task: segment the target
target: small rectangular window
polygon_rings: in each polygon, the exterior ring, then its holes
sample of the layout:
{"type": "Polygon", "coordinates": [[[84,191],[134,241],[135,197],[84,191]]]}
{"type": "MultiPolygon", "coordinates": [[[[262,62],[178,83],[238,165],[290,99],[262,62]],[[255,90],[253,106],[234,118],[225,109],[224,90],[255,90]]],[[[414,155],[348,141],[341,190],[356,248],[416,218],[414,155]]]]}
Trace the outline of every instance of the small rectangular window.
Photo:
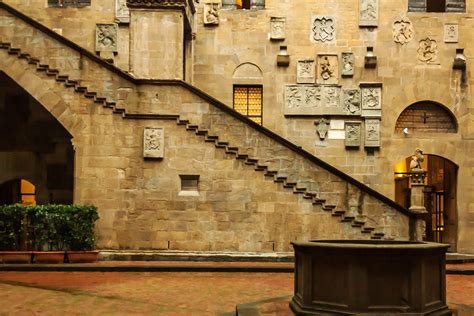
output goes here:
{"type": "Polygon", "coordinates": [[[225,9],[246,9],[244,10],[252,9],[257,10],[264,9],[265,7],[265,0],[222,0],[222,7],[225,9]]]}
{"type": "Polygon", "coordinates": [[[90,6],[91,4],[91,0],[48,0],[48,6],[51,7],[79,7],[90,6]]]}
{"type": "Polygon", "coordinates": [[[193,191],[198,192],[199,175],[180,175],[181,185],[181,191],[193,191]]]}
{"type": "Polygon", "coordinates": [[[257,86],[235,85],[234,88],[234,99],[233,104],[236,111],[246,116],[257,123],[262,125],[262,114],[263,92],[263,86],[257,86]]]}
{"type": "Polygon", "coordinates": [[[408,5],[408,11],[411,12],[466,12],[466,5],[465,0],[409,0],[408,5]]]}

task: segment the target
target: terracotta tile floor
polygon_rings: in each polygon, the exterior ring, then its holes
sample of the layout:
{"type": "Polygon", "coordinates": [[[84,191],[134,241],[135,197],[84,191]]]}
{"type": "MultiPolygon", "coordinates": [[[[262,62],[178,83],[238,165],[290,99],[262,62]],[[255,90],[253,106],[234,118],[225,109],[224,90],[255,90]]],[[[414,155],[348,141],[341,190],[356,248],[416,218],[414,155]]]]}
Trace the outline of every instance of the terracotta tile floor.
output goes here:
{"type": "MultiPolygon", "coordinates": [[[[0,315],[172,315],[235,315],[235,304],[250,303],[280,297],[291,296],[293,289],[293,273],[176,273],[158,272],[152,273],[82,272],[0,272],[0,315]]],[[[451,306],[462,304],[462,310],[457,315],[474,315],[474,276],[447,275],[447,299],[451,306]]],[[[286,313],[268,311],[270,315],[286,315],[286,313]]]]}

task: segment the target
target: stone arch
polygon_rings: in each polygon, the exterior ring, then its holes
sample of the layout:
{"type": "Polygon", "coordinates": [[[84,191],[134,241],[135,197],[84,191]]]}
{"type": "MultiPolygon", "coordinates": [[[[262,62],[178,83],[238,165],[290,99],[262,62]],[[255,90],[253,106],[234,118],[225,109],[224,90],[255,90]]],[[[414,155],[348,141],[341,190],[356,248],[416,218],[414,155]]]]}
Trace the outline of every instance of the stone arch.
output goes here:
{"type": "Polygon", "coordinates": [[[457,133],[458,129],[458,124],[455,116],[449,109],[440,103],[433,101],[425,100],[416,102],[405,108],[398,116],[395,126],[395,133],[403,133],[403,131],[414,134],[431,133],[457,133]]]}
{"type": "Polygon", "coordinates": [[[233,79],[242,80],[248,79],[253,80],[263,80],[263,73],[261,69],[255,64],[250,62],[246,62],[237,66],[234,71],[232,77],[233,79]]]}

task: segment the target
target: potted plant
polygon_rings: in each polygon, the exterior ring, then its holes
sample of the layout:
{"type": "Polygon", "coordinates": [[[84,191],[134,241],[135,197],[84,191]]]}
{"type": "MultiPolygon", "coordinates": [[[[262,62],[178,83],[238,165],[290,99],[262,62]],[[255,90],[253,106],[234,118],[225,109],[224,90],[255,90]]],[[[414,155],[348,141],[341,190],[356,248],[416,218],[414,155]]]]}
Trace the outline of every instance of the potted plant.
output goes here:
{"type": "Polygon", "coordinates": [[[19,204],[12,205],[0,205],[0,262],[7,263],[31,263],[32,254],[30,251],[26,251],[26,235],[27,217],[25,208],[19,204]]]}
{"type": "Polygon", "coordinates": [[[96,207],[91,205],[72,205],[64,212],[64,222],[66,225],[65,241],[69,250],[66,252],[69,263],[78,263],[93,262],[97,261],[99,251],[93,250],[95,246],[95,238],[94,229],[95,221],[99,218],[96,207]]]}

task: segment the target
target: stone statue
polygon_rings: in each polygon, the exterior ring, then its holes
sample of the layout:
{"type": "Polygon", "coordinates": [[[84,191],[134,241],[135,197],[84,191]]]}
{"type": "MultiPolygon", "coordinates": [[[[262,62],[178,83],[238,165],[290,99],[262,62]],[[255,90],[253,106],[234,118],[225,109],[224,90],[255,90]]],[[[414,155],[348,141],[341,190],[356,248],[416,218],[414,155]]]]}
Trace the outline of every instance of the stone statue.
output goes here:
{"type": "Polygon", "coordinates": [[[418,172],[422,170],[422,163],[424,160],[423,152],[421,149],[417,148],[415,151],[414,155],[411,158],[410,167],[410,171],[413,172],[418,172]]]}

